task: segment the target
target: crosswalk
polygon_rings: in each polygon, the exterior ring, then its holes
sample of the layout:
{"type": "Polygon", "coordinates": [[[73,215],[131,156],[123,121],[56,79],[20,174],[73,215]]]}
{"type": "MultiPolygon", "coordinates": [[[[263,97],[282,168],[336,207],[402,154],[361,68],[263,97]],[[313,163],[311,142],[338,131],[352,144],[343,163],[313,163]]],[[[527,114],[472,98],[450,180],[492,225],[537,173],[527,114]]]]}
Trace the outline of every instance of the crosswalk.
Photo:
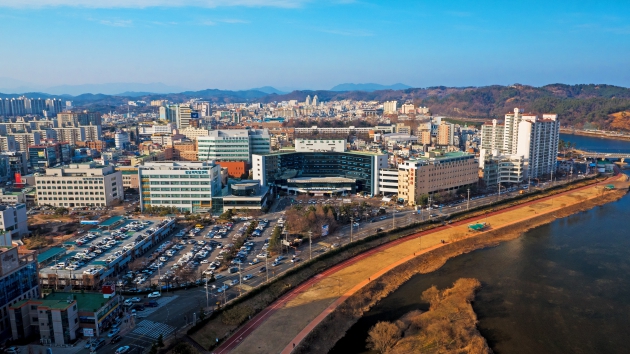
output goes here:
{"type": "Polygon", "coordinates": [[[147,320],[143,320],[137,324],[135,329],[131,333],[133,334],[150,337],[155,339],[159,338],[160,333],[164,339],[169,335],[175,331],[175,327],[163,323],[147,320]]]}

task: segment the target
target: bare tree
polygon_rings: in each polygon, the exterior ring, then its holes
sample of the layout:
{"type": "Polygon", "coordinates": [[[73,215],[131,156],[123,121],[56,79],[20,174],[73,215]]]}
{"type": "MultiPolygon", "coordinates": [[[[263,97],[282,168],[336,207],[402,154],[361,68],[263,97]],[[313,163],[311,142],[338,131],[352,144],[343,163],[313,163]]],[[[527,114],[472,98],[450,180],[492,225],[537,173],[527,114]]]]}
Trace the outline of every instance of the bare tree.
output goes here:
{"type": "Polygon", "coordinates": [[[367,340],[368,347],[377,351],[380,353],[385,353],[389,351],[397,342],[401,337],[401,332],[399,328],[394,324],[390,322],[383,321],[379,322],[370,329],[368,333],[369,336],[367,340]]]}

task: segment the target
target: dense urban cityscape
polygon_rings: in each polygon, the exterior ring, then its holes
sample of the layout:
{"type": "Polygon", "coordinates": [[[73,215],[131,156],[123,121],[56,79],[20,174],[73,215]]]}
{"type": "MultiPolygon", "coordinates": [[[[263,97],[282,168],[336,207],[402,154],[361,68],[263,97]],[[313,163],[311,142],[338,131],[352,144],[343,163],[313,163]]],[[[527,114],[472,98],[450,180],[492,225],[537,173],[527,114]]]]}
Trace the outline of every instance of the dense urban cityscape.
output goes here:
{"type": "Polygon", "coordinates": [[[524,3],[319,0],[0,0],[0,33],[4,33],[0,86],[0,354],[357,354],[626,353],[630,306],[630,245],[626,222],[630,205],[630,78],[626,64],[630,48],[626,17],[630,2],[531,1],[524,3]]]}

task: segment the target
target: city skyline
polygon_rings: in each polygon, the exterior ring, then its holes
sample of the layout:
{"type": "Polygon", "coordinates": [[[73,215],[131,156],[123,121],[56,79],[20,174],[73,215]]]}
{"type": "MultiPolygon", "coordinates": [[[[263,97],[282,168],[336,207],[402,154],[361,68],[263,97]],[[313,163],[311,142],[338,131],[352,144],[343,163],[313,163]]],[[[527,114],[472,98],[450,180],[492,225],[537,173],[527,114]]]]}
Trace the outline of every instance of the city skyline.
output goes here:
{"type": "Polygon", "coordinates": [[[333,0],[318,2],[303,0],[177,1],[151,0],[124,1],[40,0],[25,2],[0,0],[0,32],[8,34],[4,66],[12,69],[0,75],[0,89],[28,86],[43,88],[67,85],[120,83],[139,84],[161,83],[163,87],[191,90],[211,88],[242,90],[269,85],[284,91],[295,89],[328,89],[342,83],[376,83],[388,85],[400,82],[414,87],[506,85],[516,83],[538,86],[554,83],[603,83],[630,87],[630,75],[622,59],[630,53],[630,29],[619,14],[630,11],[630,4],[618,4],[559,1],[551,4],[536,1],[525,4],[495,5],[488,2],[472,5],[462,1],[443,3],[333,0]]]}

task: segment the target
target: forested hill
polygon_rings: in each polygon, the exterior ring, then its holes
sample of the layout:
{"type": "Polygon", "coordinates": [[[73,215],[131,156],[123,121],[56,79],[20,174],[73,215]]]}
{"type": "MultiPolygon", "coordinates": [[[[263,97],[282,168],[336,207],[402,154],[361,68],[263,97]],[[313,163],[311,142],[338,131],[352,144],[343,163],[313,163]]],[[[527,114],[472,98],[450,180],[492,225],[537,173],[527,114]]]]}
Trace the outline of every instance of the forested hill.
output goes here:
{"type": "Polygon", "coordinates": [[[450,94],[441,96],[436,95],[413,100],[418,104],[430,107],[431,111],[435,114],[463,117],[501,117],[515,107],[523,108],[527,111],[538,113],[558,113],[562,120],[562,125],[571,125],[577,127],[595,127],[607,129],[619,129],[630,130],[630,114],[618,113],[630,110],[630,89],[608,85],[575,85],[553,84],[541,87],[534,87],[522,85],[502,86],[492,86],[476,88],[466,88],[450,94]]]}
{"type": "Polygon", "coordinates": [[[630,89],[611,85],[576,85],[554,84],[538,87],[516,84],[509,86],[464,87],[445,87],[413,88],[402,90],[385,90],[369,92],[361,91],[336,92],[332,91],[296,91],[282,95],[269,95],[260,99],[264,102],[268,102],[295,99],[303,101],[307,95],[316,96],[322,101],[351,99],[358,100],[374,100],[378,101],[395,100],[402,101],[411,100],[418,106],[428,106],[433,114],[457,117],[482,118],[500,118],[517,107],[536,113],[559,113],[563,124],[578,127],[593,127],[605,129],[619,129],[630,130],[630,113],[613,115],[615,113],[630,110],[630,89]]]}

